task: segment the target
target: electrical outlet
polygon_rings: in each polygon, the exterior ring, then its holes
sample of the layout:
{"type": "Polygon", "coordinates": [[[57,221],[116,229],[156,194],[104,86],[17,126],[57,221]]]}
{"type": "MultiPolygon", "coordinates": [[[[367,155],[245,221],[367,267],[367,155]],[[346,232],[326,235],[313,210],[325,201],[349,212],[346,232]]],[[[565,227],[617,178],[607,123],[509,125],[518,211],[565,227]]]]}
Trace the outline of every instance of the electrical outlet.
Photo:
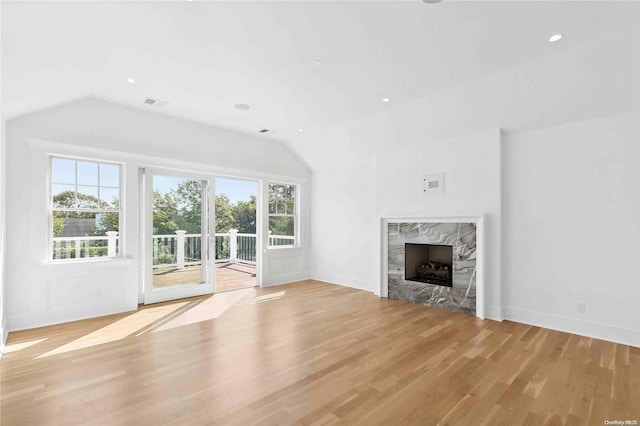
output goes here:
{"type": "Polygon", "coordinates": [[[576,311],[580,313],[584,313],[586,309],[586,305],[585,302],[581,301],[580,301],[576,303],[576,311]]]}

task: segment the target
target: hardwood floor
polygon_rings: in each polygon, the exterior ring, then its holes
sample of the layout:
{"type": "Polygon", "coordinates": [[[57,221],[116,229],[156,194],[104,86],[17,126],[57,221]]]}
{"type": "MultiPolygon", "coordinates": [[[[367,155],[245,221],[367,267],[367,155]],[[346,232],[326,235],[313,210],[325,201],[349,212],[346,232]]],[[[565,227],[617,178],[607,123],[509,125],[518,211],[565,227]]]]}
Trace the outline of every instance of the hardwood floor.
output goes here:
{"type": "Polygon", "coordinates": [[[500,323],[375,296],[367,292],[311,281],[263,289],[255,288],[149,306],[134,312],[26,331],[11,333],[0,367],[1,425],[137,425],[362,424],[366,425],[419,424],[501,425],[572,424],[603,425],[605,420],[640,420],[640,349],[507,321],[500,323]]]}

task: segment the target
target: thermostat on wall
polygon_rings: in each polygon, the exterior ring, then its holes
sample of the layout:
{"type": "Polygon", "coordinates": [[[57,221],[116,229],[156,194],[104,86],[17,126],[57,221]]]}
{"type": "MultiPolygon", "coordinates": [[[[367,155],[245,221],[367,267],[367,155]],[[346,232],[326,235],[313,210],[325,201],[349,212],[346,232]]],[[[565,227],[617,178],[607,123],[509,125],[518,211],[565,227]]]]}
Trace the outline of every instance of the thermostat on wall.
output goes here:
{"type": "Polygon", "coordinates": [[[439,174],[435,174],[429,175],[424,176],[423,181],[423,193],[428,195],[445,194],[445,176],[444,172],[439,174]]]}

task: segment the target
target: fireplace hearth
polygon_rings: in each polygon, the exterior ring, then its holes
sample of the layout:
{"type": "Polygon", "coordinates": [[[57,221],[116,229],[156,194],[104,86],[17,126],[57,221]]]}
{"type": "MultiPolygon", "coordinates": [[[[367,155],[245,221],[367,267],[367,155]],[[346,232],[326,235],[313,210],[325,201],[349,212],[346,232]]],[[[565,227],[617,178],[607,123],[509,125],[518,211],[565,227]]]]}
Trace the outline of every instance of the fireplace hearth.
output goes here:
{"type": "Polygon", "coordinates": [[[454,221],[421,220],[407,221],[401,219],[386,221],[386,264],[387,288],[382,288],[380,292],[392,298],[472,315],[476,315],[476,249],[477,223],[472,220],[454,221]]]}

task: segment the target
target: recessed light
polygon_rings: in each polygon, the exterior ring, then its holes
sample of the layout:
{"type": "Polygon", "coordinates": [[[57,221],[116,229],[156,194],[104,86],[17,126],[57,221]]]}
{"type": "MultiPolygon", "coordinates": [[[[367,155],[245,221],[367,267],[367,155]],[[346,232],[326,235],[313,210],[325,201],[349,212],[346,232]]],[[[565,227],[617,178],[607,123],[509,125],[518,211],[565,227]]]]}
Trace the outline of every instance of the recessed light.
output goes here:
{"type": "Polygon", "coordinates": [[[246,104],[240,103],[234,105],[234,108],[241,111],[245,111],[250,109],[250,106],[246,104]]]}
{"type": "Polygon", "coordinates": [[[563,36],[560,34],[555,34],[549,38],[549,42],[555,42],[561,40],[563,36]]]}
{"type": "Polygon", "coordinates": [[[131,84],[135,84],[136,82],[136,80],[132,78],[127,78],[126,81],[131,84]]]}
{"type": "Polygon", "coordinates": [[[391,101],[389,100],[391,99],[386,97],[382,99],[383,100],[381,101],[385,103],[391,101]]]}
{"type": "Polygon", "coordinates": [[[424,3],[431,4],[439,3],[442,0],[423,0],[424,3]]]}
{"type": "Polygon", "coordinates": [[[303,128],[299,128],[298,131],[298,132],[302,132],[305,130],[303,128]]]}

